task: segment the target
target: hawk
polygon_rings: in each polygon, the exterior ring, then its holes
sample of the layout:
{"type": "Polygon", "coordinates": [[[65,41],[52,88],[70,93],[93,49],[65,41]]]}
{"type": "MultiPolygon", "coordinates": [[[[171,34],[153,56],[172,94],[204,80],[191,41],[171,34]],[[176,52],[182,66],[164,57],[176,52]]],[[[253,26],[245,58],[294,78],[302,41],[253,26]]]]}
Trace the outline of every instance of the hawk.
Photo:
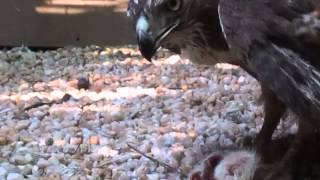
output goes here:
{"type": "Polygon", "coordinates": [[[217,63],[228,63],[239,66],[258,80],[261,85],[265,115],[263,125],[254,142],[254,146],[264,162],[268,161],[268,149],[272,135],[286,109],[292,110],[299,118],[297,136],[282,161],[283,167],[290,167],[294,155],[302,146],[303,139],[310,135],[320,127],[320,0],[129,0],[128,14],[133,20],[139,48],[143,57],[150,61],[159,47],[163,47],[178,53],[182,53],[188,55],[191,61],[200,64],[213,65],[217,63]]]}

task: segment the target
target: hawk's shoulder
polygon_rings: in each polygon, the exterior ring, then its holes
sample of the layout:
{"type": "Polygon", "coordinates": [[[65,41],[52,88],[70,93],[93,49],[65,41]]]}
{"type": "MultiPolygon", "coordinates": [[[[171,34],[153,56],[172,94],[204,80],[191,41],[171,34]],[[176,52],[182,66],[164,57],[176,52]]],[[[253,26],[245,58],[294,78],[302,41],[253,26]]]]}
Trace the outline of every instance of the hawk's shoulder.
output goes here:
{"type": "MultiPolygon", "coordinates": [[[[248,52],[252,44],[255,43],[267,44],[273,41],[270,37],[274,37],[293,40],[303,44],[303,46],[310,46],[306,43],[306,39],[319,39],[315,42],[320,42],[320,20],[319,19],[320,15],[316,17],[314,12],[320,13],[320,9],[316,10],[320,5],[320,0],[290,0],[292,1],[284,0],[245,0],[241,1],[237,0],[224,0],[219,2],[219,18],[224,34],[229,46],[240,56],[245,56],[248,52]],[[304,36],[304,39],[298,38],[304,36]]],[[[320,48],[320,43],[318,47],[320,48]]]]}

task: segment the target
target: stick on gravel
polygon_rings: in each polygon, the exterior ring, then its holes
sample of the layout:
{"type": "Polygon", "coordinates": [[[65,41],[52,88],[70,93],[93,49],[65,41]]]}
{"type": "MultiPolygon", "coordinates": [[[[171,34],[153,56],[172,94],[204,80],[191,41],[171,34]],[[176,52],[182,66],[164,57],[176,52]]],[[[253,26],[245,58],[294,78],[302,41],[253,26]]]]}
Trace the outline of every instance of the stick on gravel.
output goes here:
{"type": "Polygon", "coordinates": [[[148,155],[147,155],[136,148],[128,143],[127,142],[128,147],[133,150],[135,151],[141,155],[145,157],[158,165],[160,165],[166,168],[171,171],[175,171],[179,173],[181,177],[182,178],[186,178],[189,176],[187,175],[180,170],[179,168],[175,168],[169,165],[154,158],[148,155]]]}
{"type": "Polygon", "coordinates": [[[26,111],[36,108],[46,105],[52,106],[54,104],[60,104],[67,101],[71,98],[71,95],[70,94],[66,94],[61,98],[62,99],[58,101],[54,100],[49,102],[42,102],[36,103],[25,108],[24,111],[26,111]]]}

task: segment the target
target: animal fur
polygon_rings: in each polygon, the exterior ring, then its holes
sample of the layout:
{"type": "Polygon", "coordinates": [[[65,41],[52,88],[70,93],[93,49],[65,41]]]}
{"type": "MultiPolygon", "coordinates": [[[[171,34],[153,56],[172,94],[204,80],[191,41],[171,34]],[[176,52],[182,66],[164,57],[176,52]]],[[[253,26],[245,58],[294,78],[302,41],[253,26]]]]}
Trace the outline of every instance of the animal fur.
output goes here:
{"type": "Polygon", "coordinates": [[[202,164],[202,171],[197,171],[191,174],[190,180],[251,180],[255,172],[259,159],[255,153],[248,151],[238,151],[234,152],[230,152],[226,154],[215,153],[209,156],[207,160],[202,164]]]}

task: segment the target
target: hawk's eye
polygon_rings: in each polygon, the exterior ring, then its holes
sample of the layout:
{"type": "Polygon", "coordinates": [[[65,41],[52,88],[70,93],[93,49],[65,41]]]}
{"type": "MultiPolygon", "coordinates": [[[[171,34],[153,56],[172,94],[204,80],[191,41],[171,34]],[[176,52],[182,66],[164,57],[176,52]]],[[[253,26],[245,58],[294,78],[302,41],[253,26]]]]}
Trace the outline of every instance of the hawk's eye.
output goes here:
{"type": "Polygon", "coordinates": [[[181,7],[181,0],[168,0],[167,2],[167,6],[170,11],[178,11],[181,7]]]}

